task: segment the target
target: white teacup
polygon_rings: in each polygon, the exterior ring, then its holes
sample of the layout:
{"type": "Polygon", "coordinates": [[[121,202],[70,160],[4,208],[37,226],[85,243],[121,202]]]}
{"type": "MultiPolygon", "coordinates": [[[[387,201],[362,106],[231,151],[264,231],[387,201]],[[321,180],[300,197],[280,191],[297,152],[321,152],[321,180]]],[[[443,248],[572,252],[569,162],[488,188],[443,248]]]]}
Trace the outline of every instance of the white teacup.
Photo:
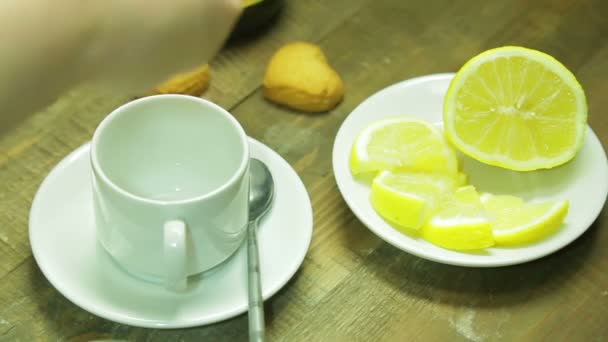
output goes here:
{"type": "Polygon", "coordinates": [[[217,105],[199,98],[180,95],[157,95],[136,100],[120,107],[107,116],[96,130],[92,141],[91,156],[93,175],[94,208],[98,239],[114,260],[131,274],[150,281],[163,282],[168,289],[181,290],[185,288],[187,277],[210,269],[228,259],[237,249],[245,236],[248,218],[249,164],[249,148],[246,134],[234,117],[217,105]]]}

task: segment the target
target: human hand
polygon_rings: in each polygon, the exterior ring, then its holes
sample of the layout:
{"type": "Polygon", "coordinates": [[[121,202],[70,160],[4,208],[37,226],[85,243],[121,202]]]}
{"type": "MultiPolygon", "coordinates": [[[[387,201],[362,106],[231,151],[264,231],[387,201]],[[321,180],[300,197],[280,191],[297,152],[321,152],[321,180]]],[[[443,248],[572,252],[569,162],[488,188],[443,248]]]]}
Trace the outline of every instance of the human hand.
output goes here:
{"type": "Polygon", "coordinates": [[[242,0],[116,0],[99,2],[99,20],[88,48],[84,51],[81,63],[84,76],[88,79],[111,85],[113,89],[142,90],[149,88],[177,72],[184,71],[206,62],[220,49],[240,14],[242,9],[242,0]]]}

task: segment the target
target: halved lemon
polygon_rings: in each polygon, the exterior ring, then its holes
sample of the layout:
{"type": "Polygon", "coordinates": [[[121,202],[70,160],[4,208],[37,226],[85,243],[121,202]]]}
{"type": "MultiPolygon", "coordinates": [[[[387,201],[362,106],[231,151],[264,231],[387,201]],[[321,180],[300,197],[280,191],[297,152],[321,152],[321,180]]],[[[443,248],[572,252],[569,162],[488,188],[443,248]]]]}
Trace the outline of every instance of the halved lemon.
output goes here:
{"type": "Polygon", "coordinates": [[[415,230],[424,225],[437,208],[445,193],[453,192],[459,179],[443,174],[405,173],[394,173],[387,171],[383,171],[373,180],[371,191],[371,204],[378,214],[401,231],[415,230]]]}
{"type": "Polygon", "coordinates": [[[375,121],[361,131],[354,142],[351,152],[350,163],[351,172],[355,175],[378,172],[384,170],[398,172],[402,171],[427,172],[437,172],[455,175],[459,169],[455,152],[447,142],[443,134],[439,129],[429,122],[414,118],[399,116],[375,121]]]}
{"type": "Polygon", "coordinates": [[[459,250],[478,250],[493,246],[495,244],[490,221],[485,212],[481,204],[479,195],[473,186],[470,185],[459,188],[448,197],[443,200],[441,206],[422,229],[421,234],[425,239],[434,244],[448,249],[459,250]]]}
{"type": "Polygon", "coordinates": [[[469,60],[458,72],[450,84],[444,103],[444,129],[449,140],[462,152],[481,162],[514,170],[524,171],[555,167],[571,160],[582,145],[587,125],[587,105],[583,89],[571,72],[556,59],[542,52],[521,47],[507,46],[486,51],[469,60]]]}
{"type": "Polygon", "coordinates": [[[554,233],[562,227],[564,220],[567,215],[569,207],[569,201],[565,200],[539,203],[526,203],[520,198],[514,196],[483,194],[481,197],[481,201],[492,222],[494,239],[497,245],[508,246],[526,244],[541,240],[554,233]]]}

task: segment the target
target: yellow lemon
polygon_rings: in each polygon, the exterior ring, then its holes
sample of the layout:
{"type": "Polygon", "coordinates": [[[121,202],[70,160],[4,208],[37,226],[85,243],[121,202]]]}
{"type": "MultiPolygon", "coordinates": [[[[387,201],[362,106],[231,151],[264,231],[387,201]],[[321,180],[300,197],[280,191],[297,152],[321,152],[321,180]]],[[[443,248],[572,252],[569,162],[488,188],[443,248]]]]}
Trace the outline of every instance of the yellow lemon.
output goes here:
{"type": "Polygon", "coordinates": [[[470,185],[459,188],[452,194],[444,199],[439,208],[422,229],[422,236],[430,242],[437,245],[448,249],[459,250],[476,250],[494,246],[494,240],[492,232],[492,226],[481,204],[479,195],[473,186],[470,185]]]}
{"type": "Polygon", "coordinates": [[[444,121],[447,138],[462,152],[481,162],[514,170],[524,171],[555,167],[571,160],[582,146],[587,124],[587,105],[583,89],[571,72],[553,57],[535,50],[519,47],[507,46],[486,51],[469,60],[458,72],[450,84],[444,103],[444,121]]]}
{"type": "Polygon", "coordinates": [[[354,142],[351,152],[350,164],[351,172],[356,175],[368,173],[374,173],[384,170],[394,171],[437,172],[455,175],[459,169],[455,152],[447,142],[441,131],[429,122],[409,117],[399,116],[375,121],[361,131],[354,142]]]}
{"type": "Polygon", "coordinates": [[[502,195],[498,196],[484,193],[481,197],[481,201],[492,222],[494,239],[497,245],[509,246],[518,245],[536,242],[554,233],[562,226],[569,209],[569,201],[565,200],[539,203],[526,203],[520,198],[514,196],[502,195]]]}
{"type": "Polygon", "coordinates": [[[458,180],[453,177],[441,174],[403,173],[394,173],[387,171],[383,171],[373,180],[371,191],[371,204],[378,214],[401,231],[415,230],[423,226],[437,207],[445,193],[453,192],[458,180]]]}

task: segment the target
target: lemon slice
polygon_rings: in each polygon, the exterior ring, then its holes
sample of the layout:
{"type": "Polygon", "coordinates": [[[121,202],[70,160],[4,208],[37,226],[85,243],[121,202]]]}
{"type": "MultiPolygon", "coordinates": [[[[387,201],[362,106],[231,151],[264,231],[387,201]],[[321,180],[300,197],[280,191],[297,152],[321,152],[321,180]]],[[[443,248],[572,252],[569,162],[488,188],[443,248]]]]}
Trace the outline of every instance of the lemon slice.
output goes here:
{"type": "Polygon", "coordinates": [[[554,58],[544,53],[526,48],[507,46],[486,51],[469,60],[458,72],[450,84],[444,103],[444,121],[446,135],[457,148],[471,157],[485,163],[514,170],[523,171],[555,167],[571,160],[582,145],[586,128],[587,106],[583,89],[569,70],[554,58]]]}
{"type": "Polygon", "coordinates": [[[458,180],[456,178],[441,174],[403,173],[394,173],[387,171],[383,171],[374,179],[371,189],[371,204],[378,214],[398,229],[404,232],[419,229],[429,218],[436,209],[444,193],[453,192],[458,180]]]}
{"type": "Polygon", "coordinates": [[[498,196],[484,193],[481,197],[482,204],[490,217],[493,225],[493,234],[497,245],[509,246],[525,244],[536,242],[554,233],[561,227],[568,212],[569,204],[568,200],[539,203],[526,203],[520,198],[513,196],[504,195],[498,196]]]}
{"type": "Polygon", "coordinates": [[[458,167],[455,152],[447,142],[441,131],[430,123],[422,120],[406,117],[394,117],[376,121],[362,130],[356,139],[351,151],[350,166],[352,173],[356,175],[384,170],[395,171],[440,172],[450,174],[456,174],[458,167]]]}
{"type": "Polygon", "coordinates": [[[468,185],[457,189],[452,195],[445,199],[436,213],[421,230],[422,236],[430,242],[437,245],[448,249],[459,250],[476,250],[486,248],[494,245],[494,238],[492,232],[492,226],[481,204],[479,195],[473,186],[468,185]]]}

